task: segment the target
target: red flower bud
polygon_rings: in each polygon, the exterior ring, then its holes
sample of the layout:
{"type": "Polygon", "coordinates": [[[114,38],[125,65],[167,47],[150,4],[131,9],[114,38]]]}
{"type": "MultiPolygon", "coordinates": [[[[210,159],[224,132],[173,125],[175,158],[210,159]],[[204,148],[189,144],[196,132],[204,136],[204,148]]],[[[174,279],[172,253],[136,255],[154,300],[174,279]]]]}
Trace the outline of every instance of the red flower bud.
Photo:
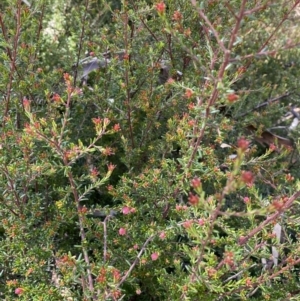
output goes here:
{"type": "Polygon", "coordinates": [[[195,177],[195,178],[191,180],[191,186],[196,189],[197,188],[201,186],[201,180],[197,177],[195,177]]]}
{"type": "Polygon", "coordinates": [[[20,295],[25,291],[21,288],[16,288],[15,290],[15,294],[20,295]]]}
{"type": "Polygon", "coordinates": [[[230,102],[234,102],[239,99],[239,96],[233,93],[227,95],[227,100],[230,102]]]}
{"type": "Polygon", "coordinates": [[[191,192],[189,195],[189,198],[188,199],[191,205],[197,205],[199,201],[199,197],[197,195],[193,195],[191,192]]]}
{"type": "Polygon", "coordinates": [[[237,142],[237,144],[240,149],[244,151],[248,149],[250,142],[243,137],[241,137],[237,142]]]}
{"type": "Polygon", "coordinates": [[[254,176],[252,172],[250,171],[243,171],[241,176],[241,180],[246,184],[252,184],[254,180],[254,176]]]}
{"type": "Polygon", "coordinates": [[[163,14],[165,13],[166,5],[165,6],[164,2],[161,2],[157,3],[155,7],[156,9],[159,14],[163,14]]]}

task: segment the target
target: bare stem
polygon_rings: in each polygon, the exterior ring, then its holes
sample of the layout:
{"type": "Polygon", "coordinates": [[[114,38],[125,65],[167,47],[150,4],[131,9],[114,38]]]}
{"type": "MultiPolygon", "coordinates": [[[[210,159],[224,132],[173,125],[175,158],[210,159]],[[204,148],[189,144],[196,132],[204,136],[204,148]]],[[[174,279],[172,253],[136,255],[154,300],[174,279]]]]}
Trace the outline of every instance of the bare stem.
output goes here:
{"type": "MultiPolygon", "coordinates": [[[[134,137],[133,128],[132,128],[131,107],[131,103],[130,105],[131,99],[130,87],[129,78],[129,69],[128,65],[127,65],[124,72],[126,89],[126,99],[127,113],[127,117],[129,128],[130,137],[131,143],[131,147],[135,149],[134,137]]],[[[125,56],[127,56],[125,62],[128,62],[129,43],[128,42],[128,16],[127,11],[125,11],[124,16],[123,22],[124,32],[124,40],[125,52],[125,56]]]]}
{"type": "Polygon", "coordinates": [[[81,32],[79,40],[78,52],[77,56],[77,60],[75,66],[74,78],[73,85],[76,86],[76,84],[78,73],[78,68],[81,54],[82,50],[84,37],[85,33],[85,23],[88,10],[89,2],[89,0],[86,0],[85,5],[85,10],[81,21],[82,25],[81,32]]]}
{"type": "Polygon", "coordinates": [[[239,241],[239,245],[245,245],[248,241],[251,238],[259,232],[263,230],[264,229],[266,225],[270,224],[271,222],[275,220],[284,212],[290,208],[295,200],[299,197],[300,197],[300,191],[297,191],[297,192],[293,194],[283,206],[282,208],[273,214],[268,217],[257,227],[251,231],[245,236],[241,237],[239,241]]]}
{"type": "MultiPolygon", "coordinates": [[[[11,93],[13,82],[14,76],[16,69],[16,63],[18,52],[18,44],[20,36],[21,30],[21,16],[22,2],[23,1],[19,0],[17,4],[16,19],[16,32],[13,39],[13,49],[11,52],[7,47],[8,51],[7,51],[11,61],[10,64],[10,71],[9,80],[7,88],[4,114],[3,115],[3,123],[5,123],[6,118],[8,114],[10,103],[11,93]]],[[[4,37],[8,43],[8,39],[5,26],[2,17],[1,13],[0,15],[0,22],[2,30],[4,37]]]]}

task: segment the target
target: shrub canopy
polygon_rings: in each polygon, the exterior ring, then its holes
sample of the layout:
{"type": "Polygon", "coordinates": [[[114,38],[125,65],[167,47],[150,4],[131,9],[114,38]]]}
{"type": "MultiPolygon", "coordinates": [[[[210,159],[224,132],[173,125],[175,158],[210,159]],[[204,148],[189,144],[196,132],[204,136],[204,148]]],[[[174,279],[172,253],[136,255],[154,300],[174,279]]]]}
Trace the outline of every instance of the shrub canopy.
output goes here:
{"type": "Polygon", "coordinates": [[[224,1],[168,0],[160,1],[22,0],[2,0],[0,6],[0,119],[1,125],[0,162],[0,295],[2,300],[129,300],[298,300],[300,292],[299,273],[299,199],[300,193],[299,170],[299,42],[299,1],[248,1],[244,0],[224,1]]]}

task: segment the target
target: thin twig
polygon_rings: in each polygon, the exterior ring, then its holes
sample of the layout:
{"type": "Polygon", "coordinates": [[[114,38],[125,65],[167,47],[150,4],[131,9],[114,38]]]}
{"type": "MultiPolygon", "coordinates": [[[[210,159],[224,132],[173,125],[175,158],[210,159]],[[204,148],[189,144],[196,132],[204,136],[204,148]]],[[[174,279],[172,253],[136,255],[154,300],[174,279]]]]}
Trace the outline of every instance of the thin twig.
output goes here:
{"type": "MultiPolygon", "coordinates": [[[[17,4],[16,21],[16,32],[13,41],[13,50],[8,52],[10,55],[11,62],[10,63],[10,69],[9,82],[7,88],[6,99],[5,104],[5,108],[3,116],[3,123],[5,123],[9,110],[11,94],[13,83],[14,76],[16,69],[16,64],[18,48],[18,44],[21,32],[21,12],[22,2],[23,1],[19,0],[17,4]]],[[[2,30],[6,30],[0,14],[0,21],[2,30]]],[[[4,31],[3,33],[4,37],[6,36],[4,31]]]]}
{"type": "MultiPolygon", "coordinates": [[[[44,1],[44,3],[42,5],[40,16],[38,20],[38,27],[36,40],[36,44],[38,44],[40,40],[41,34],[42,33],[44,17],[46,5],[44,1]]],[[[38,52],[39,51],[35,51],[34,58],[35,59],[37,58],[38,52]]]]}
{"type": "Polygon", "coordinates": [[[22,213],[23,209],[21,205],[22,205],[22,203],[20,199],[19,194],[16,190],[15,187],[15,182],[11,179],[7,166],[4,165],[2,169],[1,167],[2,172],[6,177],[7,181],[7,185],[9,189],[13,193],[15,201],[16,201],[16,205],[17,205],[21,213],[22,213]]]}
{"type": "MultiPolygon", "coordinates": [[[[137,256],[134,261],[131,265],[130,267],[120,281],[117,286],[118,289],[126,280],[127,279],[134,268],[139,261],[141,257],[146,249],[146,246],[154,239],[155,235],[152,235],[146,240],[137,256]]],[[[112,293],[105,297],[108,298],[110,297],[112,293]]]]}
{"type": "Polygon", "coordinates": [[[204,13],[202,9],[199,9],[195,0],[191,0],[192,5],[195,7],[199,15],[205,22],[208,26],[212,32],[218,43],[220,47],[223,51],[225,54],[227,51],[227,50],[224,44],[219,36],[218,32],[217,31],[212,24],[208,18],[204,13]]]}
{"type": "Polygon", "coordinates": [[[297,0],[293,5],[290,10],[286,13],[277,26],[274,30],[262,45],[259,50],[258,53],[259,53],[263,50],[273,37],[282,25],[286,20],[293,10],[297,7],[300,2],[300,0],[297,0]]]}
{"type": "MultiPolygon", "coordinates": [[[[220,47],[224,53],[223,61],[221,66],[219,70],[217,80],[214,85],[214,88],[208,102],[206,109],[205,117],[203,121],[201,131],[200,129],[200,134],[197,139],[195,137],[192,142],[193,146],[193,151],[187,166],[188,170],[191,165],[198,150],[200,143],[203,139],[206,127],[207,121],[210,115],[210,107],[214,105],[219,95],[218,85],[222,80],[224,76],[226,68],[229,62],[230,58],[230,53],[236,38],[236,36],[243,18],[243,14],[247,0],[243,0],[240,9],[235,26],[232,32],[230,40],[228,45],[228,49],[226,49],[217,32],[202,10],[197,9],[199,15],[206,23],[215,35],[216,38],[220,47]]],[[[196,7],[196,3],[195,0],[191,0],[193,5],[196,7]]],[[[198,130],[198,126],[196,122],[196,127],[198,130]]]]}
{"type": "Polygon", "coordinates": [[[239,245],[245,245],[248,241],[251,238],[259,232],[263,230],[265,227],[265,226],[269,224],[275,220],[284,212],[290,208],[295,200],[299,197],[300,197],[300,191],[296,191],[298,192],[294,193],[282,207],[282,208],[273,214],[268,217],[258,226],[247,234],[247,235],[240,237],[239,241],[239,245]]]}
{"type": "MultiPolygon", "coordinates": [[[[126,90],[126,100],[127,112],[127,116],[129,128],[131,144],[131,148],[135,148],[134,136],[132,124],[131,109],[131,103],[130,105],[131,97],[130,88],[129,77],[129,73],[128,66],[126,66],[125,69],[124,74],[125,78],[126,90]]],[[[128,42],[128,15],[126,11],[124,14],[123,26],[124,28],[124,41],[125,51],[125,55],[128,56],[129,45],[128,42]]],[[[124,60],[128,62],[128,59],[124,60]]]]}
{"type": "MultiPolygon", "coordinates": [[[[257,52],[257,54],[255,55],[262,53],[263,51],[270,41],[274,36],[282,25],[288,18],[289,16],[295,8],[299,5],[300,1],[300,0],[297,0],[293,5],[290,10],[286,13],[279,23],[273,31],[262,45],[257,52]]],[[[255,57],[256,56],[252,54],[251,56],[252,58],[246,65],[245,67],[248,68],[251,64],[255,57]]],[[[245,12],[248,13],[248,11],[245,12]]]]}
{"type": "Polygon", "coordinates": [[[293,92],[289,92],[284,94],[268,100],[264,102],[259,104],[250,110],[237,116],[236,119],[243,117],[254,111],[255,111],[269,105],[272,103],[287,97],[291,95],[292,93],[293,92]]]}
{"type": "MultiPolygon", "coordinates": [[[[224,284],[230,281],[231,280],[236,278],[244,272],[246,270],[242,270],[237,273],[231,276],[222,282],[224,283],[224,284]]],[[[256,266],[258,264],[254,264],[250,266],[249,269],[256,266]]]]}
{"type": "MultiPolygon", "coordinates": [[[[253,288],[258,287],[264,283],[273,279],[277,277],[292,268],[291,267],[290,265],[286,265],[276,272],[270,275],[271,274],[264,274],[258,278],[257,279],[255,283],[251,283],[251,287],[253,288]]],[[[220,294],[218,299],[215,300],[219,301],[224,300],[224,297],[241,292],[241,291],[249,289],[249,287],[245,285],[243,285],[238,288],[233,290],[231,290],[225,293],[220,294]]],[[[294,266],[300,263],[300,259],[294,260],[291,255],[289,258],[292,260],[293,260],[293,266],[294,266]]]]}
{"type": "Polygon", "coordinates": [[[0,201],[2,205],[8,209],[12,214],[18,217],[19,215],[20,214],[16,213],[14,209],[12,209],[7,203],[9,202],[5,201],[2,197],[0,197],[0,201]]]}
{"type": "Polygon", "coordinates": [[[75,65],[74,78],[73,85],[76,86],[76,84],[78,73],[78,69],[81,53],[83,45],[83,43],[85,32],[85,23],[88,10],[89,2],[89,0],[86,0],[85,5],[85,10],[81,21],[82,25],[81,34],[80,34],[78,51],[77,56],[77,60],[75,65]]]}
{"type": "Polygon", "coordinates": [[[281,48],[276,49],[267,51],[261,51],[243,56],[236,58],[232,58],[228,61],[231,62],[240,62],[247,59],[251,59],[259,57],[272,56],[281,51],[287,51],[285,50],[296,48],[300,46],[300,43],[296,43],[294,44],[288,44],[284,46],[281,48]]]}

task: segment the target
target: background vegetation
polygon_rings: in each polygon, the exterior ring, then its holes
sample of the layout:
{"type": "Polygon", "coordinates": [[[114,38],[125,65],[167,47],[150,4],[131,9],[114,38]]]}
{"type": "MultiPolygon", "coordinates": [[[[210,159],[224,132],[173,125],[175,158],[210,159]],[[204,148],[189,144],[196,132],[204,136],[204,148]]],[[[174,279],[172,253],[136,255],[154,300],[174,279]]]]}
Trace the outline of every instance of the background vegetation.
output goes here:
{"type": "Polygon", "coordinates": [[[299,96],[299,1],[234,0],[228,1],[167,0],[163,1],[47,0],[2,0],[0,6],[0,113],[1,119],[0,162],[0,296],[2,300],[148,300],[298,300],[300,294],[299,271],[300,258],[299,225],[299,96]]]}

